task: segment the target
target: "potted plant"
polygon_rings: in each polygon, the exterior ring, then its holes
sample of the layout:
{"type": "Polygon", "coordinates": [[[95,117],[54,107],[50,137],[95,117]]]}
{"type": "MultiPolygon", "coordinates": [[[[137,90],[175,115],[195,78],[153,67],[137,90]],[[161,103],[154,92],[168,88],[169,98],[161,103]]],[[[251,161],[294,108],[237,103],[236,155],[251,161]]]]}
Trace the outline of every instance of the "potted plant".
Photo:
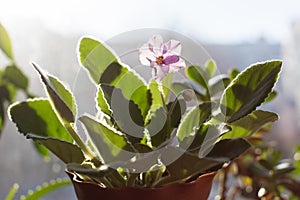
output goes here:
{"type": "Polygon", "coordinates": [[[45,147],[66,163],[66,171],[73,183],[78,199],[141,199],[179,199],[208,199],[213,178],[217,170],[246,151],[250,146],[246,138],[258,129],[271,122],[277,120],[277,114],[257,109],[270,95],[277,80],[281,67],[281,61],[269,61],[252,65],[237,75],[232,72],[233,80],[223,76],[214,76],[216,66],[213,61],[208,61],[205,67],[195,66],[186,67],[184,59],[180,57],[181,44],[173,39],[164,44],[160,35],[155,35],[139,49],[141,63],[150,66],[153,70],[153,78],[147,83],[135,72],[121,61],[105,44],[90,38],[82,38],[79,44],[79,61],[89,74],[97,90],[95,101],[97,112],[94,116],[86,114],[77,118],[77,105],[71,92],[60,80],[44,71],[37,65],[32,64],[40,76],[48,97],[44,98],[34,98],[11,105],[9,109],[10,118],[26,137],[45,147]],[[187,82],[171,83],[172,74],[185,67],[187,82]],[[81,137],[77,127],[77,119],[83,125],[87,138],[85,143],[81,137]]]}

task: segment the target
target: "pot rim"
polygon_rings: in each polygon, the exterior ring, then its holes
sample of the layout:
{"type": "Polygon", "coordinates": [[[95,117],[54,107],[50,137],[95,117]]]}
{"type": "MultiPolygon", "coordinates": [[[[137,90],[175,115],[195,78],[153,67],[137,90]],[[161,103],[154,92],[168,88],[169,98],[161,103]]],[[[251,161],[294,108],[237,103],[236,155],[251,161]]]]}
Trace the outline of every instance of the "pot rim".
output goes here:
{"type": "Polygon", "coordinates": [[[205,178],[217,175],[217,171],[206,173],[199,176],[195,180],[185,183],[173,183],[161,186],[161,187],[156,188],[138,187],[120,187],[108,188],[104,187],[97,183],[89,181],[84,181],[77,179],[78,177],[79,176],[75,173],[66,169],[65,171],[70,177],[72,181],[78,184],[82,184],[91,185],[99,187],[99,189],[112,190],[125,190],[129,189],[140,190],[157,190],[164,189],[169,187],[186,186],[193,185],[205,178]]]}

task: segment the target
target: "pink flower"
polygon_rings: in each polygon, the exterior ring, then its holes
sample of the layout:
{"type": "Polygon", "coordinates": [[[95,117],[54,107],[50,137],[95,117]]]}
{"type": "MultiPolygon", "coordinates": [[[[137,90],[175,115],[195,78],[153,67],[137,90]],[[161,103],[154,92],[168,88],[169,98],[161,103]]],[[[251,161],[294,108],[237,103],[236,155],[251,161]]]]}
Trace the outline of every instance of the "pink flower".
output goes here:
{"type": "Polygon", "coordinates": [[[153,68],[153,72],[154,78],[160,81],[170,72],[175,72],[185,67],[185,61],[180,57],[181,49],[181,45],[179,41],[174,40],[170,40],[164,44],[161,35],[154,35],[149,39],[148,43],[144,44],[139,50],[140,56],[139,55],[140,62],[144,65],[150,66],[153,68]]]}

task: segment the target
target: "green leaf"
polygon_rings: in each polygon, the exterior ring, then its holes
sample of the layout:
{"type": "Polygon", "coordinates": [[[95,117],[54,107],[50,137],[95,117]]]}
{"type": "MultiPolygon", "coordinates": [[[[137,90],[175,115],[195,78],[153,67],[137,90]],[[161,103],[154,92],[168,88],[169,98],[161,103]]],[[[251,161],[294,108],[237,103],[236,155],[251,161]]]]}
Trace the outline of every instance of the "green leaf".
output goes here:
{"type": "Polygon", "coordinates": [[[163,154],[161,159],[164,164],[166,165],[169,176],[163,179],[161,179],[158,185],[165,185],[173,183],[183,183],[187,181],[188,179],[209,169],[222,163],[214,160],[210,160],[203,158],[202,159],[198,158],[198,156],[173,147],[169,147],[163,154]],[[174,161],[172,160],[177,159],[174,161]],[[178,157],[178,159],[175,158],[178,157]]]}
{"type": "Polygon", "coordinates": [[[41,77],[41,79],[45,86],[46,86],[47,92],[55,108],[58,112],[61,118],[65,121],[70,123],[75,121],[75,119],[77,111],[75,100],[71,92],[64,86],[62,82],[59,81],[56,77],[45,74],[42,71],[36,64],[32,64],[37,71],[41,77]]]}
{"type": "Polygon", "coordinates": [[[162,94],[159,88],[159,84],[155,81],[157,80],[151,80],[150,84],[149,85],[149,89],[151,93],[152,100],[151,111],[154,112],[159,108],[163,106],[162,94]]]}
{"type": "Polygon", "coordinates": [[[11,83],[16,87],[22,89],[26,91],[28,87],[28,79],[19,68],[14,65],[10,66],[7,66],[4,71],[3,75],[3,79],[11,83]]]}
{"type": "Polygon", "coordinates": [[[187,90],[191,90],[192,88],[192,87],[188,85],[190,84],[183,82],[185,83],[176,82],[172,84],[172,90],[176,95],[180,95],[178,94],[183,93],[183,91],[187,90]]]}
{"type": "Polygon", "coordinates": [[[138,105],[142,112],[142,115],[145,119],[151,104],[151,95],[144,81],[136,74],[126,66],[120,63],[116,57],[108,47],[101,43],[97,41],[90,38],[83,38],[80,42],[79,48],[80,60],[82,65],[88,70],[91,77],[96,84],[108,84],[117,88],[121,89],[123,93],[126,98],[134,101],[134,103],[138,105]]]}
{"type": "Polygon", "coordinates": [[[5,198],[5,200],[13,200],[19,188],[19,185],[18,184],[14,184],[11,188],[9,192],[5,198]]]}
{"type": "Polygon", "coordinates": [[[145,185],[147,185],[149,187],[154,187],[153,185],[159,180],[161,179],[164,174],[166,170],[166,167],[162,164],[156,164],[152,166],[145,174],[145,185]]]}
{"type": "Polygon", "coordinates": [[[44,146],[53,153],[61,160],[66,164],[71,163],[76,163],[81,164],[85,159],[85,157],[81,150],[78,146],[68,142],[53,138],[47,137],[43,137],[32,135],[28,134],[30,135],[27,135],[27,138],[32,139],[36,142],[44,146]]]}
{"type": "Polygon", "coordinates": [[[23,102],[16,103],[10,106],[8,112],[12,121],[17,125],[18,131],[26,136],[29,134],[33,134],[38,136],[58,138],[65,141],[73,143],[72,137],[70,136],[68,132],[62,124],[53,110],[51,106],[49,101],[45,99],[30,99],[23,102]]]}
{"type": "Polygon", "coordinates": [[[293,164],[290,160],[286,161],[283,161],[275,166],[274,165],[274,170],[275,176],[280,176],[285,175],[293,171],[295,168],[293,164]]]}
{"type": "Polygon", "coordinates": [[[124,66],[116,62],[110,64],[101,76],[99,84],[105,84],[113,86],[120,89],[122,92],[125,98],[126,98],[133,101],[140,109],[144,118],[146,118],[152,102],[150,101],[152,100],[150,91],[149,91],[147,86],[143,80],[140,77],[127,67],[124,66]]]}
{"type": "Polygon", "coordinates": [[[209,152],[217,140],[226,133],[230,131],[231,129],[227,126],[222,125],[224,124],[218,125],[216,125],[202,124],[199,129],[197,129],[196,133],[193,135],[188,136],[184,138],[184,140],[180,143],[180,147],[186,149],[187,149],[191,152],[201,151],[201,154],[205,154],[208,150],[209,152]]]}
{"type": "MultiPolygon", "coordinates": [[[[173,92],[177,95],[175,96],[182,95],[183,97],[186,101],[190,101],[196,98],[194,97],[197,97],[198,91],[195,91],[194,88],[187,83],[173,83],[171,87],[172,87],[172,92],[173,92]]],[[[202,95],[201,93],[200,95],[202,95]]]]}
{"type": "Polygon", "coordinates": [[[4,123],[6,119],[5,120],[6,117],[4,109],[6,109],[4,107],[4,105],[5,107],[4,102],[0,101],[0,137],[2,132],[2,131],[4,124],[4,123]]]}
{"type": "Polygon", "coordinates": [[[118,132],[115,130],[104,125],[88,116],[84,115],[78,119],[84,124],[87,133],[98,152],[100,156],[103,160],[105,164],[118,161],[124,161],[130,159],[133,155],[130,153],[134,151],[127,141],[125,137],[122,133],[118,132]]]}
{"type": "Polygon", "coordinates": [[[191,79],[193,81],[201,86],[207,91],[208,91],[208,85],[209,75],[199,66],[190,66],[186,68],[186,73],[187,77],[191,79]]]}
{"type": "Polygon", "coordinates": [[[67,171],[71,172],[75,172],[80,174],[85,175],[92,177],[102,177],[106,175],[108,174],[106,173],[110,173],[115,170],[111,168],[110,169],[108,165],[102,165],[98,168],[92,168],[88,166],[82,165],[78,163],[68,163],[67,166],[67,171]]]}
{"type": "Polygon", "coordinates": [[[221,110],[223,114],[227,117],[227,121],[230,123],[243,117],[255,110],[257,106],[264,102],[264,101],[272,90],[278,78],[282,63],[281,61],[266,61],[268,62],[260,63],[256,64],[249,67],[238,75],[231,83],[224,92],[221,101],[221,110]]]}
{"type": "Polygon", "coordinates": [[[234,78],[241,72],[237,69],[231,69],[229,72],[229,76],[230,80],[236,79],[234,78]]]}
{"type": "Polygon", "coordinates": [[[110,167],[106,165],[102,165],[98,168],[92,168],[82,165],[75,163],[69,163],[67,166],[67,173],[74,172],[89,177],[93,182],[97,182],[103,184],[107,187],[112,188],[120,187],[124,187],[126,184],[125,180],[121,176],[116,169],[110,167]]]}
{"type": "MultiPolygon", "coordinates": [[[[10,103],[13,101],[16,95],[16,88],[10,83],[6,82],[2,85],[0,85],[0,101],[5,102],[3,101],[8,101],[10,103]]],[[[0,79],[1,81],[1,77],[0,79]]]]}
{"type": "Polygon", "coordinates": [[[277,94],[277,92],[276,91],[272,91],[272,92],[268,94],[270,95],[266,98],[264,103],[267,103],[271,101],[276,98],[277,94]]]}
{"type": "Polygon", "coordinates": [[[103,44],[93,39],[89,38],[82,38],[79,45],[79,51],[80,61],[83,66],[88,70],[91,77],[97,85],[99,82],[100,78],[102,74],[110,64],[117,61],[117,59],[110,49],[103,44]]]}
{"type": "Polygon", "coordinates": [[[175,73],[169,73],[162,79],[161,83],[163,92],[163,94],[165,101],[167,101],[171,93],[170,87],[171,89],[171,87],[174,74],[175,73]]]}
{"type": "Polygon", "coordinates": [[[137,143],[133,145],[134,147],[137,151],[137,152],[142,153],[149,153],[153,151],[153,149],[147,145],[141,143],[137,143]]]}
{"type": "MultiPolygon", "coordinates": [[[[205,133],[204,141],[203,139],[201,146],[198,147],[198,149],[196,145],[194,149],[191,149],[191,152],[199,151],[198,154],[201,157],[205,157],[214,147],[217,141],[220,141],[220,137],[224,136],[223,135],[231,130],[231,128],[225,124],[222,124],[218,125],[210,125],[205,133]]],[[[195,138],[196,142],[198,138],[199,139],[202,139],[200,134],[198,132],[195,138]],[[200,138],[198,137],[200,136],[200,138]]],[[[192,143],[191,147],[193,147],[193,143],[192,143]]]]}
{"type": "Polygon", "coordinates": [[[274,113],[266,111],[261,110],[258,110],[254,111],[250,114],[230,124],[230,126],[232,130],[224,135],[223,138],[230,138],[247,137],[251,135],[263,127],[267,125],[267,124],[275,121],[278,120],[278,115],[274,113]]]}
{"type": "Polygon", "coordinates": [[[107,100],[107,102],[110,106],[112,111],[112,116],[118,128],[120,128],[125,135],[132,144],[140,142],[140,141],[144,136],[144,122],[142,114],[141,116],[141,111],[137,105],[131,100],[127,100],[123,95],[121,90],[112,86],[102,84],[101,87],[107,100]]]}
{"type": "Polygon", "coordinates": [[[171,125],[173,128],[177,128],[180,123],[181,118],[184,114],[186,110],[186,102],[182,99],[176,98],[174,101],[167,104],[168,114],[170,117],[170,121],[171,125]]]}
{"type": "Polygon", "coordinates": [[[191,110],[183,119],[178,128],[177,134],[179,141],[183,141],[185,137],[187,137],[196,133],[197,129],[206,121],[208,120],[211,115],[212,110],[213,106],[211,102],[207,102],[209,103],[204,103],[194,107],[191,110]]]}
{"type": "Polygon", "coordinates": [[[71,111],[73,114],[73,116],[76,116],[77,110],[77,109],[76,105],[75,100],[71,92],[64,86],[62,82],[59,81],[56,77],[48,75],[49,81],[49,83],[51,86],[55,91],[58,96],[63,100],[66,105],[71,111]]]}
{"type": "Polygon", "coordinates": [[[270,175],[270,170],[267,169],[261,165],[260,165],[255,162],[250,162],[250,164],[248,160],[247,166],[248,165],[250,170],[254,175],[255,173],[255,177],[261,177],[265,179],[269,179],[271,174],[270,175]]]}
{"type": "Polygon", "coordinates": [[[110,108],[110,106],[105,98],[104,92],[103,91],[101,87],[99,85],[97,88],[97,98],[96,96],[97,109],[102,112],[110,116],[112,115],[110,108]]]}
{"type": "Polygon", "coordinates": [[[209,60],[205,63],[206,72],[207,71],[211,78],[213,75],[214,75],[217,67],[216,68],[216,64],[214,60],[211,59],[209,60]]]}
{"type": "Polygon", "coordinates": [[[13,57],[12,46],[10,38],[6,30],[0,22],[0,48],[6,55],[8,57],[12,60],[14,59],[13,57]]]}
{"type": "Polygon", "coordinates": [[[250,147],[249,143],[242,139],[234,139],[230,140],[223,140],[215,144],[211,151],[203,158],[199,158],[197,154],[193,154],[177,148],[173,147],[168,147],[166,151],[162,153],[161,161],[165,164],[170,175],[164,179],[161,179],[159,185],[163,185],[177,182],[182,183],[192,177],[197,176],[202,173],[204,173],[210,169],[218,166],[221,167],[223,163],[229,162],[237,157],[246,151],[250,147]],[[173,161],[176,156],[179,158],[173,161]]]}
{"type": "Polygon", "coordinates": [[[291,174],[295,177],[299,176],[300,172],[300,145],[297,145],[294,150],[294,156],[293,154],[294,160],[293,159],[294,163],[295,169],[294,172],[291,174]]]}
{"type": "Polygon", "coordinates": [[[46,162],[50,160],[51,158],[50,159],[50,154],[48,150],[45,146],[41,145],[38,143],[33,141],[34,146],[38,153],[43,157],[46,162]]]}
{"type": "Polygon", "coordinates": [[[221,93],[222,92],[223,94],[223,92],[228,85],[229,85],[230,81],[230,79],[225,75],[219,75],[217,76],[216,76],[211,79],[210,78],[209,85],[210,90],[209,88],[209,90],[210,96],[214,96],[221,93]]]}
{"type": "Polygon", "coordinates": [[[156,147],[166,140],[166,134],[168,134],[169,130],[167,129],[170,129],[167,124],[168,124],[167,119],[167,115],[163,107],[161,107],[158,109],[153,113],[152,113],[150,121],[147,126],[147,129],[151,138],[151,141],[152,145],[156,147]]]}
{"type": "Polygon", "coordinates": [[[165,142],[169,139],[171,138],[171,134],[174,129],[177,128],[184,113],[186,109],[186,107],[185,103],[181,98],[180,100],[176,99],[174,102],[170,102],[166,107],[167,107],[167,114],[163,107],[160,108],[153,113],[151,117],[151,120],[147,127],[149,134],[151,138],[151,142],[154,147],[157,147],[165,142]]]}
{"type": "Polygon", "coordinates": [[[236,158],[242,154],[250,148],[251,146],[245,139],[241,138],[236,138],[238,139],[225,139],[220,141],[216,143],[212,149],[205,157],[212,160],[217,160],[223,162],[227,162],[236,158]]]}
{"type": "Polygon", "coordinates": [[[136,154],[136,159],[131,159],[124,162],[124,161],[113,163],[112,167],[116,168],[120,167],[126,171],[131,172],[129,173],[133,175],[133,179],[136,173],[143,173],[141,172],[149,171],[151,167],[157,164],[161,164],[160,159],[161,153],[160,149],[156,151],[152,151],[147,153],[136,154]]]}
{"type": "Polygon", "coordinates": [[[35,191],[30,190],[26,196],[21,196],[20,200],[38,200],[45,196],[46,195],[50,193],[59,189],[60,188],[71,185],[71,181],[68,179],[55,179],[57,180],[53,180],[48,183],[45,183],[41,186],[37,186],[35,191]]]}

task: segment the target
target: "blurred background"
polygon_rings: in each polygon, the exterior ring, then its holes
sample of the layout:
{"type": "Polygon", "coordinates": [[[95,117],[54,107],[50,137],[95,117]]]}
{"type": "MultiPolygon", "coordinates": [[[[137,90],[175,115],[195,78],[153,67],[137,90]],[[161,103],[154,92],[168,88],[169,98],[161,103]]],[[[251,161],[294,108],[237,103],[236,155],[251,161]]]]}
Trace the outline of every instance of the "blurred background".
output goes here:
{"type": "MultiPolygon", "coordinates": [[[[124,32],[142,28],[155,28],[172,30],[191,38],[203,45],[210,55],[216,62],[220,71],[225,72],[231,68],[243,69],[253,63],[273,59],[283,59],[283,69],[277,89],[279,95],[267,108],[280,114],[280,121],[276,123],[269,137],[277,142],[278,148],[282,149],[287,157],[291,155],[292,147],[300,143],[300,93],[297,85],[300,78],[300,2],[296,0],[277,1],[267,0],[246,0],[242,1],[234,0],[221,1],[213,0],[209,1],[195,0],[175,1],[169,0],[161,1],[157,0],[147,1],[139,0],[117,1],[80,0],[66,1],[59,0],[45,1],[30,0],[24,1],[12,0],[8,1],[0,0],[0,21],[10,34],[16,61],[18,65],[30,78],[30,91],[44,97],[43,89],[36,74],[29,63],[33,61],[40,64],[43,68],[65,81],[72,90],[76,84],[76,77],[79,71],[79,66],[76,53],[78,40],[85,34],[104,41],[124,32]]],[[[19,183],[21,187],[18,193],[23,194],[37,185],[55,178],[65,176],[63,164],[54,158],[50,161],[46,162],[34,151],[31,142],[24,139],[22,135],[18,134],[14,125],[8,122],[0,139],[0,199],[4,199],[13,183],[19,183]]],[[[66,187],[43,199],[75,199],[72,187],[66,187]]],[[[0,52],[0,66],[5,66],[8,62],[0,52]]]]}

